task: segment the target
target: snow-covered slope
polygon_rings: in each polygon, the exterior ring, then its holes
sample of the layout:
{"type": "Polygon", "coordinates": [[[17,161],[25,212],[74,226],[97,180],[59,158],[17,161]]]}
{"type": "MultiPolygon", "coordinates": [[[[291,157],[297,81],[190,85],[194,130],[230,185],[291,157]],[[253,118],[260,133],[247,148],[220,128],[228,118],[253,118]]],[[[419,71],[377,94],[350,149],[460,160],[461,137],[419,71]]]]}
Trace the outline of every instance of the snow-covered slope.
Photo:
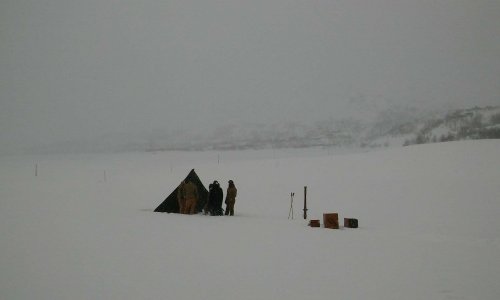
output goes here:
{"type": "Polygon", "coordinates": [[[102,155],[1,157],[0,165],[0,299],[358,299],[500,299],[500,184],[499,140],[482,140],[404,147],[366,153],[334,154],[319,149],[224,152],[173,152],[102,155]],[[234,217],[189,216],[157,213],[152,211],[191,169],[195,168],[206,185],[217,178],[225,189],[228,178],[234,180],[239,190],[234,217]],[[303,186],[308,186],[309,219],[321,219],[324,212],[338,212],[341,216],[359,218],[360,228],[335,230],[309,227],[301,215],[303,186]],[[295,220],[288,220],[291,192],[295,192],[295,220]]]}
{"type": "Polygon", "coordinates": [[[476,107],[468,109],[453,110],[441,115],[429,115],[404,123],[398,124],[386,132],[379,136],[375,136],[369,144],[372,145],[402,145],[421,144],[450,141],[478,139],[491,139],[500,138],[500,107],[476,107]]]}
{"type": "MultiPolygon", "coordinates": [[[[371,115],[361,118],[352,116],[338,119],[326,119],[310,123],[291,122],[276,124],[236,124],[219,128],[210,133],[183,132],[182,135],[176,134],[166,135],[160,132],[156,135],[151,135],[148,145],[142,149],[157,150],[175,149],[180,150],[223,150],[272,148],[339,147],[364,147],[371,148],[431,143],[447,141],[500,138],[500,107],[491,107],[475,107],[467,109],[440,110],[436,111],[421,110],[409,107],[398,107],[377,111],[372,111],[371,115]]],[[[139,145],[136,149],[141,149],[139,145]]]]}

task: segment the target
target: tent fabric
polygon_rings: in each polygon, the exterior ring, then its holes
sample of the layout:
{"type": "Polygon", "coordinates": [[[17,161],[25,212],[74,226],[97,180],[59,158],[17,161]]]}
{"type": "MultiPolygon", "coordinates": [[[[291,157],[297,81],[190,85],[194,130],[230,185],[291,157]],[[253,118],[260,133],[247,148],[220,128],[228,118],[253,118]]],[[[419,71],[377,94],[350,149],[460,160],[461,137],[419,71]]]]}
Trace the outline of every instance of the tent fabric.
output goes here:
{"type": "MultiPolygon", "coordinates": [[[[200,212],[203,208],[207,201],[208,197],[208,191],[205,187],[196,173],[194,169],[192,169],[185,179],[186,179],[192,182],[197,186],[199,197],[196,207],[196,212],[200,212]]],[[[154,211],[156,212],[179,213],[179,209],[177,195],[178,185],[171,193],[154,211]]]]}

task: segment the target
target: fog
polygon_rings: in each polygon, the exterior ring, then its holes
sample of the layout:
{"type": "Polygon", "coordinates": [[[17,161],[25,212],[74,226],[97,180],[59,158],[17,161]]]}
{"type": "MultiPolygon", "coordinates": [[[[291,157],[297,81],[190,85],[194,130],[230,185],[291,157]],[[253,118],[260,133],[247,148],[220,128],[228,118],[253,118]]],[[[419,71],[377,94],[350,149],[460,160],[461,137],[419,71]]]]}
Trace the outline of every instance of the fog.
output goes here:
{"type": "Polygon", "coordinates": [[[245,1],[173,0],[1,0],[0,5],[0,153],[7,153],[59,143],[82,140],[91,142],[108,136],[131,141],[155,132],[180,132],[195,129],[205,132],[227,125],[290,122],[309,122],[326,118],[340,118],[370,110],[396,106],[429,107],[460,107],[500,105],[500,2],[496,0],[332,0],[328,1],[264,0],[245,1]]]}

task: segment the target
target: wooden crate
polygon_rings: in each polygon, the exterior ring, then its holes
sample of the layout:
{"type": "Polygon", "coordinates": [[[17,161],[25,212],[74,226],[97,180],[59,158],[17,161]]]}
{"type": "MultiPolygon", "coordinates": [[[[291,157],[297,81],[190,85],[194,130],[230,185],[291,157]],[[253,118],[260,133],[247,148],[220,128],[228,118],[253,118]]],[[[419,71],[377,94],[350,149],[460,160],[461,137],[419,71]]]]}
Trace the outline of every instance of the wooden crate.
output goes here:
{"type": "Polygon", "coordinates": [[[310,220],[309,225],[311,227],[320,227],[320,220],[310,220]]]}
{"type": "Polygon", "coordinates": [[[326,213],[324,214],[323,215],[323,223],[325,228],[335,229],[339,229],[338,213],[326,213]]]}
{"type": "Polygon", "coordinates": [[[344,218],[344,227],[349,228],[358,228],[358,219],[352,218],[344,218]]]}

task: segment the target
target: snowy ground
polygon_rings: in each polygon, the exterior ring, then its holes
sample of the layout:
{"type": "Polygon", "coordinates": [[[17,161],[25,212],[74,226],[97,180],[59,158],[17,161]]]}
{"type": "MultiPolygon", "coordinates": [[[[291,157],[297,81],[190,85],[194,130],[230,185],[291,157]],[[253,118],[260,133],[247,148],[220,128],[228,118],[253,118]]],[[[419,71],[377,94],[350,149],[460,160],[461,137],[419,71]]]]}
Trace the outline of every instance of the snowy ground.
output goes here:
{"type": "Polygon", "coordinates": [[[0,157],[0,299],[118,299],[399,299],[500,299],[500,140],[445,143],[389,149],[367,153],[340,154],[320,149],[312,150],[168,153],[137,153],[104,155],[0,157]],[[188,216],[152,212],[191,169],[195,168],[205,185],[217,178],[226,189],[228,179],[234,180],[239,192],[233,217],[188,216]],[[308,185],[309,219],[321,219],[324,212],[338,212],[341,217],[359,218],[360,228],[335,230],[309,227],[301,215],[303,188],[308,185]],[[295,192],[294,220],[288,220],[291,192],[295,192]]]}

